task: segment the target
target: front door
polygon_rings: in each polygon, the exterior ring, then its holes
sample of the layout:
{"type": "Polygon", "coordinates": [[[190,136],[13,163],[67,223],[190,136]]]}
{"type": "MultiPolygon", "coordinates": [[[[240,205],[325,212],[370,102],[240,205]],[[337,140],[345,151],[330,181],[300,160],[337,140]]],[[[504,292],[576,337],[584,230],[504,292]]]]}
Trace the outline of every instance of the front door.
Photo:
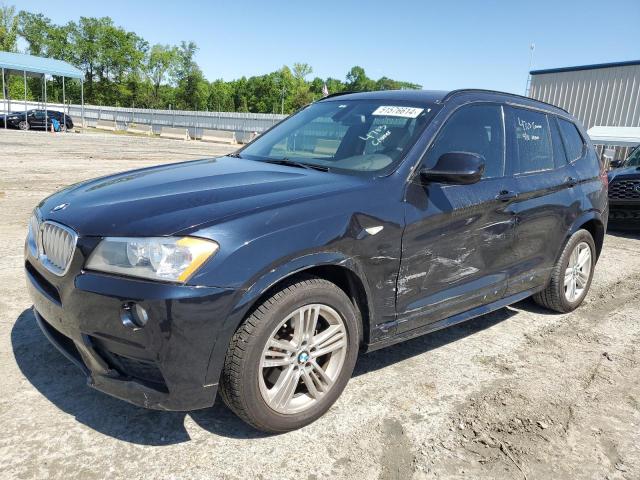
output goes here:
{"type": "Polygon", "coordinates": [[[45,112],[42,110],[36,110],[29,114],[29,124],[32,129],[45,129],[45,112]]]}
{"type": "Polygon", "coordinates": [[[483,180],[473,185],[449,185],[434,183],[423,185],[417,179],[408,186],[406,204],[406,227],[403,235],[401,266],[397,284],[398,333],[416,328],[500,299],[504,294],[511,265],[515,218],[512,208],[516,195],[514,180],[505,174],[505,151],[504,114],[502,105],[482,103],[462,106],[452,114],[443,127],[423,160],[425,167],[433,166],[442,154],[455,151],[473,152],[483,156],[486,164],[483,180]]]}

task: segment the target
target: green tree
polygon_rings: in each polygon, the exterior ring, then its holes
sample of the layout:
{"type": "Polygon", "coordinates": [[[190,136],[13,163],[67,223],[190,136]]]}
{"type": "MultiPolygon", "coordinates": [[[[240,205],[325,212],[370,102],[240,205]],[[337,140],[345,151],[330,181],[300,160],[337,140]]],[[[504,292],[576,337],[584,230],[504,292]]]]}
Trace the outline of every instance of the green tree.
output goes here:
{"type": "Polygon", "coordinates": [[[17,48],[18,24],[18,17],[16,16],[15,7],[2,4],[0,4],[0,50],[4,51],[15,52],[17,48]]]}
{"type": "Polygon", "coordinates": [[[346,76],[346,82],[347,80],[346,90],[358,92],[359,91],[367,91],[374,90],[376,86],[374,81],[367,77],[364,68],[357,66],[353,66],[346,76]]]}
{"type": "Polygon", "coordinates": [[[147,76],[152,83],[153,91],[153,101],[157,104],[159,100],[159,93],[161,84],[168,81],[169,72],[176,68],[176,63],[178,59],[178,48],[167,45],[155,44],[150,50],[146,60],[144,69],[147,76]]]}
{"type": "Polygon", "coordinates": [[[182,109],[193,109],[203,107],[207,104],[209,94],[208,89],[208,85],[201,70],[193,58],[198,50],[197,46],[193,41],[188,42],[182,41],[177,51],[177,59],[172,75],[176,84],[176,107],[182,109]]]}
{"type": "Polygon", "coordinates": [[[27,50],[30,55],[43,56],[47,54],[48,35],[53,26],[50,19],[39,13],[37,14],[20,10],[17,17],[18,21],[18,34],[28,43],[27,50]]]}

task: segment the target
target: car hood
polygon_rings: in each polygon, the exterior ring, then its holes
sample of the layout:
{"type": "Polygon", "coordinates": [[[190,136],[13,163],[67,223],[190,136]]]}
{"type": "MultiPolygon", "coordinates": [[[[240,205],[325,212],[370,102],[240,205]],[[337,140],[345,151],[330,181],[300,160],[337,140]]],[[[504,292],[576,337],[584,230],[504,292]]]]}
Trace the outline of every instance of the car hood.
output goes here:
{"type": "Polygon", "coordinates": [[[608,173],[609,181],[611,181],[617,178],[640,178],[640,167],[634,166],[630,167],[625,167],[619,168],[612,170],[608,173]]]}
{"type": "Polygon", "coordinates": [[[228,157],[222,157],[160,166],[126,172],[73,185],[45,199],[38,207],[42,218],[59,222],[74,229],[82,236],[160,236],[191,233],[199,229],[245,214],[276,208],[283,205],[328,195],[334,192],[365,187],[367,181],[359,177],[228,157]]]}

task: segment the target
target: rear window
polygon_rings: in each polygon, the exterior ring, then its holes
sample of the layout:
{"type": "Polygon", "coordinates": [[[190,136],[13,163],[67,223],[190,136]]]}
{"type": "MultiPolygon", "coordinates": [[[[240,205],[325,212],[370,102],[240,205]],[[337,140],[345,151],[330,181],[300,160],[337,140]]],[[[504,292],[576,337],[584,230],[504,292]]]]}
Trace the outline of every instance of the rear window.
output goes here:
{"type": "Polygon", "coordinates": [[[572,123],[563,119],[558,119],[560,129],[567,153],[568,159],[571,162],[581,157],[583,153],[584,143],[582,138],[575,125],[572,123]]]}
{"type": "Polygon", "coordinates": [[[514,108],[512,118],[512,131],[515,132],[515,143],[519,167],[518,173],[526,173],[540,171],[549,170],[554,168],[554,163],[550,138],[549,125],[546,114],[523,109],[514,108]]]}

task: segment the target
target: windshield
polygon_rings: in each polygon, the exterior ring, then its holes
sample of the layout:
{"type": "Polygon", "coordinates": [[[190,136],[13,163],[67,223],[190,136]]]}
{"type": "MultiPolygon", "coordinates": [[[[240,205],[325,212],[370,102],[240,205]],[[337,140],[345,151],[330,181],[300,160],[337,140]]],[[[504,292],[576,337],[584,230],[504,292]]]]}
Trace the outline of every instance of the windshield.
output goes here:
{"type": "Polygon", "coordinates": [[[389,100],[339,100],[312,104],[263,135],[239,153],[242,158],[274,162],[283,161],[350,172],[377,172],[388,171],[397,165],[417,139],[435,113],[435,105],[431,105],[389,100]]]}
{"type": "Polygon", "coordinates": [[[624,163],[625,168],[626,167],[639,167],[640,165],[640,147],[636,147],[632,152],[627,158],[624,163]]]}

